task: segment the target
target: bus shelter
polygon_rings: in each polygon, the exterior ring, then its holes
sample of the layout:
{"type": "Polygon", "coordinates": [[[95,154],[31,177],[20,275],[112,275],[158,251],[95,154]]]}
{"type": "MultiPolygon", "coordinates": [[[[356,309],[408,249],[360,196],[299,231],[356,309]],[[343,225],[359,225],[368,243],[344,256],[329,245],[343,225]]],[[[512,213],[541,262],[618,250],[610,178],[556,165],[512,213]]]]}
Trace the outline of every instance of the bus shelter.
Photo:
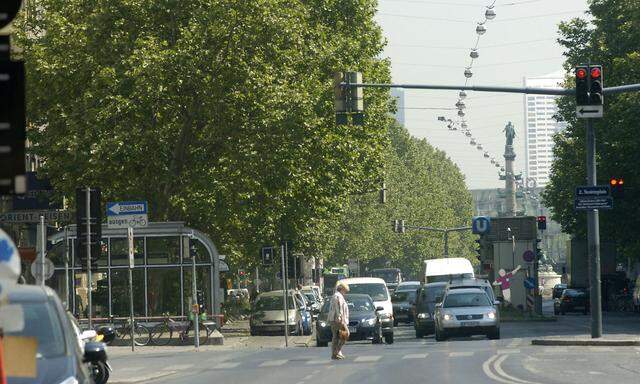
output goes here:
{"type": "MultiPolygon", "coordinates": [[[[157,317],[166,314],[173,316],[187,316],[192,296],[192,260],[189,256],[190,240],[196,250],[196,281],[199,298],[204,302],[207,314],[216,316],[220,315],[220,307],[224,296],[220,286],[220,273],[228,271],[228,266],[220,257],[214,244],[208,236],[198,230],[187,227],[181,222],[151,222],[147,227],[134,229],[134,261],[133,278],[134,314],[138,317],[157,317]]],[[[111,229],[103,225],[101,253],[98,257],[98,268],[92,274],[92,315],[98,318],[129,316],[128,271],[129,266],[127,229],[111,229]]],[[[71,311],[80,318],[87,317],[88,289],[85,267],[76,256],[76,225],[70,225],[64,230],[49,237],[52,247],[46,255],[54,264],[54,274],[46,283],[56,290],[71,311]]]]}

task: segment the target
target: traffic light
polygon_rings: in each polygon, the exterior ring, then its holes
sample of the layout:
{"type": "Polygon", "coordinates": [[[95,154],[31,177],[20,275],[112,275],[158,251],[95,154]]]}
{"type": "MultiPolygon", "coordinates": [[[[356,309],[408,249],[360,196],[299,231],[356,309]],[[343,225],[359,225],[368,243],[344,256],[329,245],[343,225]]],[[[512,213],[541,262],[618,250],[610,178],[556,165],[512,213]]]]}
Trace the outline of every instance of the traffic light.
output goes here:
{"type": "Polygon", "coordinates": [[[275,251],[273,247],[271,246],[265,246],[261,248],[261,255],[262,263],[264,266],[268,266],[273,264],[275,256],[275,251]]]}
{"type": "Polygon", "coordinates": [[[611,196],[614,198],[623,198],[624,196],[624,178],[619,178],[611,177],[610,182],[611,196]]]}
{"type": "Polygon", "coordinates": [[[546,216],[538,216],[537,218],[537,222],[538,230],[546,230],[547,225],[546,216]]]}
{"type": "Polygon", "coordinates": [[[538,261],[542,259],[543,257],[543,252],[541,248],[540,247],[540,242],[543,240],[539,239],[536,239],[536,260],[538,261]]]}
{"type": "Polygon", "coordinates": [[[358,72],[339,72],[334,75],[333,87],[334,85],[334,104],[336,116],[336,124],[341,125],[347,124],[349,114],[352,115],[354,125],[362,125],[364,121],[363,113],[364,109],[363,98],[363,91],[362,87],[355,87],[348,85],[362,83],[362,73],[358,72]]]}
{"type": "Polygon", "coordinates": [[[480,239],[474,240],[475,243],[477,243],[477,247],[475,250],[477,254],[476,256],[478,260],[478,261],[482,261],[482,240],[480,239]]]}
{"type": "Polygon", "coordinates": [[[405,233],[406,229],[404,220],[393,220],[392,223],[393,231],[396,233],[405,233]]]}
{"type": "Polygon", "coordinates": [[[575,69],[576,96],[576,104],[579,106],[585,106],[590,104],[589,93],[589,66],[577,66],[575,69]]]}
{"type": "Polygon", "coordinates": [[[91,271],[96,270],[98,264],[98,260],[101,255],[102,220],[101,199],[101,193],[99,188],[90,188],[89,196],[90,210],[88,214],[86,209],[87,197],[86,188],[76,188],[76,222],[77,226],[76,255],[79,259],[81,263],[80,267],[86,271],[87,263],[87,219],[89,223],[89,240],[91,256],[91,271]]]}
{"type": "MultiPolygon", "coordinates": [[[[27,193],[27,181],[25,163],[26,123],[25,118],[25,87],[24,62],[10,61],[10,43],[9,36],[0,36],[0,165],[0,195],[17,194],[27,193]]],[[[3,1],[0,6],[0,28],[12,20],[20,6],[20,1],[3,1]]]]}
{"type": "Polygon", "coordinates": [[[589,105],[603,105],[603,82],[602,65],[589,65],[590,76],[589,105]]]}

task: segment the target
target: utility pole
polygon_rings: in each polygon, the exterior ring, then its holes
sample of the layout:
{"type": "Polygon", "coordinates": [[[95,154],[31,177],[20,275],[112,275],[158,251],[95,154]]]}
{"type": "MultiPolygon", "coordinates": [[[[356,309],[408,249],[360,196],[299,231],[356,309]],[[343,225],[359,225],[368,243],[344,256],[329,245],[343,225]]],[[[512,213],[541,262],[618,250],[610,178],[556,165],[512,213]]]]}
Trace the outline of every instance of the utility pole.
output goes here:
{"type": "MultiPolygon", "coordinates": [[[[602,336],[601,288],[600,267],[600,247],[599,224],[599,213],[597,209],[587,210],[587,228],[588,246],[590,281],[591,330],[591,334],[592,338],[598,338],[602,336]]],[[[587,180],[589,186],[597,186],[596,161],[595,134],[592,119],[586,119],[587,151],[587,180]]]]}
{"type": "MultiPolygon", "coordinates": [[[[89,329],[92,329],[92,289],[91,252],[91,210],[90,197],[91,191],[90,187],[86,187],[86,233],[86,249],[87,287],[88,309],[87,313],[88,319],[88,325],[89,329]]],[[[97,241],[101,241],[98,238],[97,241]]],[[[131,326],[133,327],[133,323],[131,326]]]]}

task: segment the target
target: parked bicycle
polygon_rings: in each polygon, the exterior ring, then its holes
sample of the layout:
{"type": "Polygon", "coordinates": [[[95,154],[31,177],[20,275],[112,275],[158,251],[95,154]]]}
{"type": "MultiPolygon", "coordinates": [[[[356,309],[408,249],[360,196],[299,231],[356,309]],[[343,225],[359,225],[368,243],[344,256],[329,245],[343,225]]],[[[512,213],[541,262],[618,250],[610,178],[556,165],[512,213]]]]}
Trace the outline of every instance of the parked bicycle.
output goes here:
{"type": "MultiPolygon", "coordinates": [[[[195,332],[193,330],[193,321],[177,321],[171,318],[169,314],[165,313],[162,322],[154,326],[151,331],[151,339],[153,344],[161,346],[169,345],[175,333],[180,341],[186,344],[190,344],[194,343],[195,332]]],[[[201,320],[199,320],[199,340],[200,344],[207,344],[210,335],[213,330],[201,320]]]]}
{"type": "MultiPolygon", "coordinates": [[[[140,346],[144,346],[150,343],[151,338],[151,334],[148,328],[136,321],[134,321],[134,341],[135,345],[140,346]]],[[[117,337],[123,340],[131,337],[131,320],[128,318],[116,321],[113,316],[111,316],[112,322],[113,322],[117,337]]]]}

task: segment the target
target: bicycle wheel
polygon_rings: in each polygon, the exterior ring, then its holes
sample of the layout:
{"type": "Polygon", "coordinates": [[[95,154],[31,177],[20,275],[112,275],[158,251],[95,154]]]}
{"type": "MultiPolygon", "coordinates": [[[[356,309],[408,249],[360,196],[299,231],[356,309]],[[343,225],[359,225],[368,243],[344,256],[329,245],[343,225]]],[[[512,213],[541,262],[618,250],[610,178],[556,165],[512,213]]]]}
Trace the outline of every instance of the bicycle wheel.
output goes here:
{"type": "Polygon", "coordinates": [[[140,324],[136,324],[135,326],[134,339],[134,343],[139,346],[144,346],[148,344],[150,340],[150,333],[148,328],[140,324]]]}
{"type": "Polygon", "coordinates": [[[170,327],[165,323],[160,323],[152,328],[150,338],[151,336],[151,343],[155,345],[162,346],[167,346],[170,342],[172,337],[172,333],[170,327]]]}

